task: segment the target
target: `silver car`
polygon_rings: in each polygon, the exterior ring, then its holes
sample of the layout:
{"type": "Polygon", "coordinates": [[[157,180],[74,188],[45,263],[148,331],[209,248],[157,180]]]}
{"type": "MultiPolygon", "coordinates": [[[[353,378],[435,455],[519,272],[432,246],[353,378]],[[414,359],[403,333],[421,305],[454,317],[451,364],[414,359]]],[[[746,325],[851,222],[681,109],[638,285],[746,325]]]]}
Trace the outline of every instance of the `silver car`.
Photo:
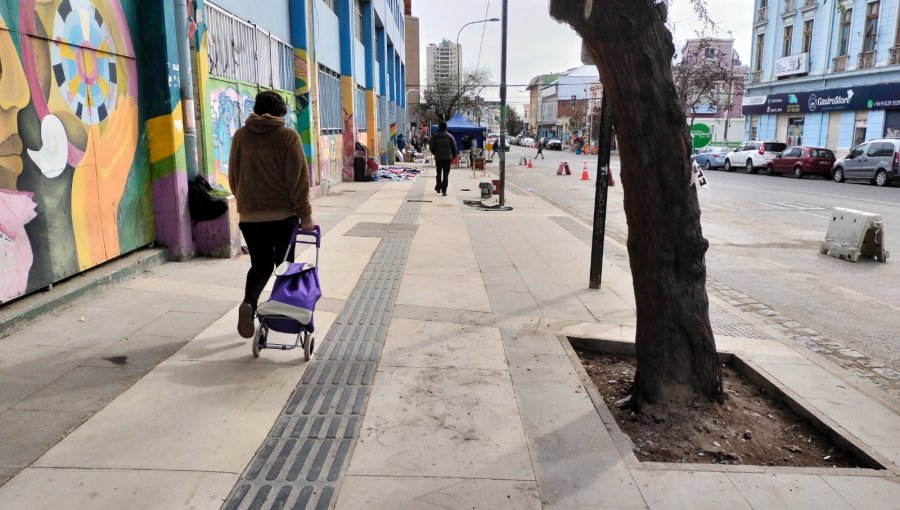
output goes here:
{"type": "Polygon", "coordinates": [[[900,139],[874,139],[861,144],[855,148],[845,157],[836,161],[832,171],[833,180],[837,182],[843,182],[848,179],[853,180],[866,180],[878,186],[883,186],[900,179],[900,139]]]}

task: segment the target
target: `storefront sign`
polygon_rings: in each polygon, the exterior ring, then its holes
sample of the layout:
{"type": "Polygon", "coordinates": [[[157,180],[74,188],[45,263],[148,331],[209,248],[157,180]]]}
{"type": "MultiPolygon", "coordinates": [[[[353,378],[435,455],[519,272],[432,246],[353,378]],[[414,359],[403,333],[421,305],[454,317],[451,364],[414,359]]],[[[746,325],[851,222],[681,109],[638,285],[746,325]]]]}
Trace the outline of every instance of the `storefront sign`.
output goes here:
{"type": "Polygon", "coordinates": [[[691,128],[691,134],[693,141],[693,148],[697,149],[708,146],[712,139],[711,130],[708,125],[701,123],[695,123],[691,128]]]}
{"type": "Polygon", "coordinates": [[[775,68],[774,77],[780,77],[808,73],[809,71],[809,53],[801,53],[803,54],[793,55],[786,57],[779,58],[775,60],[775,68]]]}
{"type": "Polygon", "coordinates": [[[833,111],[880,110],[891,110],[900,109],[900,84],[892,84],[867,85],[808,92],[770,94],[766,96],[752,96],[745,98],[742,108],[742,114],[811,113],[833,111]],[[765,97],[764,102],[759,98],[765,97]]]}

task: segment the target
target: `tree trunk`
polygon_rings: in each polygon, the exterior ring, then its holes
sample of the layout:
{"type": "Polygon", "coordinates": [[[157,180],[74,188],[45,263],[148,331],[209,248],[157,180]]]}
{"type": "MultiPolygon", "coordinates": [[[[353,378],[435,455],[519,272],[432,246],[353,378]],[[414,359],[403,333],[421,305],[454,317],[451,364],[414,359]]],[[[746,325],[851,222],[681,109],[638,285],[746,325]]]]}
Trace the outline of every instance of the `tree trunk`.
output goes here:
{"type": "Polygon", "coordinates": [[[683,107],[677,99],[671,71],[671,58],[674,53],[672,38],[653,0],[586,0],[593,3],[587,7],[584,0],[551,0],[550,12],[553,17],[569,24],[582,36],[598,68],[605,92],[609,94],[621,162],[621,178],[625,195],[625,211],[628,224],[628,247],[637,311],[636,353],[638,366],[632,393],[632,405],[684,406],[698,399],[719,401],[723,399],[721,368],[717,361],[715,342],[709,319],[705,259],[708,243],[702,235],[697,191],[690,185],[690,144],[683,107]]]}

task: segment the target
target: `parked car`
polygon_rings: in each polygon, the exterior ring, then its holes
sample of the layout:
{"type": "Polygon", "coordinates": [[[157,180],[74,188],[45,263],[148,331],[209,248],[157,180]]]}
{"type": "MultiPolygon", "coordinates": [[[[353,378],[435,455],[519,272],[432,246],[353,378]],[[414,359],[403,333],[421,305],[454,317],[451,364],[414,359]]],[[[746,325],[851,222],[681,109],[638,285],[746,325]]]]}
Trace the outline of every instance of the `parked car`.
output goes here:
{"type": "Polygon", "coordinates": [[[835,156],[832,151],[821,147],[801,146],[793,146],[786,149],[767,164],[767,174],[771,176],[779,174],[792,173],[794,177],[799,179],[806,175],[820,175],[826,178],[831,178],[831,170],[835,162],[835,156]]]}
{"type": "Polygon", "coordinates": [[[748,141],[726,155],[725,162],[725,171],[732,171],[737,167],[744,167],[747,173],[756,173],[757,169],[766,167],[769,161],[788,147],[785,143],[778,142],[748,141]]]}
{"type": "Polygon", "coordinates": [[[692,160],[697,162],[697,164],[705,170],[724,168],[725,164],[725,157],[731,150],[730,148],[722,146],[708,146],[699,150],[696,154],[691,156],[692,160]]]}
{"type": "Polygon", "coordinates": [[[562,141],[558,139],[554,138],[547,141],[547,143],[546,148],[550,150],[561,150],[562,148],[562,141]]]}
{"type": "Polygon", "coordinates": [[[525,137],[520,140],[520,145],[524,147],[530,147],[528,148],[534,147],[535,143],[535,142],[534,138],[529,137],[525,137]]]}
{"type": "Polygon", "coordinates": [[[884,186],[893,181],[900,180],[900,139],[874,139],[861,144],[852,150],[846,157],[836,161],[831,174],[834,181],[843,182],[847,179],[864,179],[878,186],[884,186]]]}

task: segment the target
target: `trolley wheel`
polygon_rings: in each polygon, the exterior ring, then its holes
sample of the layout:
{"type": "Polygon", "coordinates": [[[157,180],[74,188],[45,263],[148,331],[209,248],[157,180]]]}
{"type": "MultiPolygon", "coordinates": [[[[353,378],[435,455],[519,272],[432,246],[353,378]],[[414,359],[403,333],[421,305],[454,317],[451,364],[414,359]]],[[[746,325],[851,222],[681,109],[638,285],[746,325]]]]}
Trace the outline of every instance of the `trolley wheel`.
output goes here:
{"type": "Polygon", "coordinates": [[[257,330],[253,338],[252,345],[252,352],[254,357],[258,358],[262,349],[264,350],[267,339],[267,329],[261,325],[257,330]]]}
{"type": "Polygon", "coordinates": [[[315,338],[314,334],[309,333],[305,333],[303,342],[304,356],[305,361],[310,361],[314,350],[315,338]]]}

